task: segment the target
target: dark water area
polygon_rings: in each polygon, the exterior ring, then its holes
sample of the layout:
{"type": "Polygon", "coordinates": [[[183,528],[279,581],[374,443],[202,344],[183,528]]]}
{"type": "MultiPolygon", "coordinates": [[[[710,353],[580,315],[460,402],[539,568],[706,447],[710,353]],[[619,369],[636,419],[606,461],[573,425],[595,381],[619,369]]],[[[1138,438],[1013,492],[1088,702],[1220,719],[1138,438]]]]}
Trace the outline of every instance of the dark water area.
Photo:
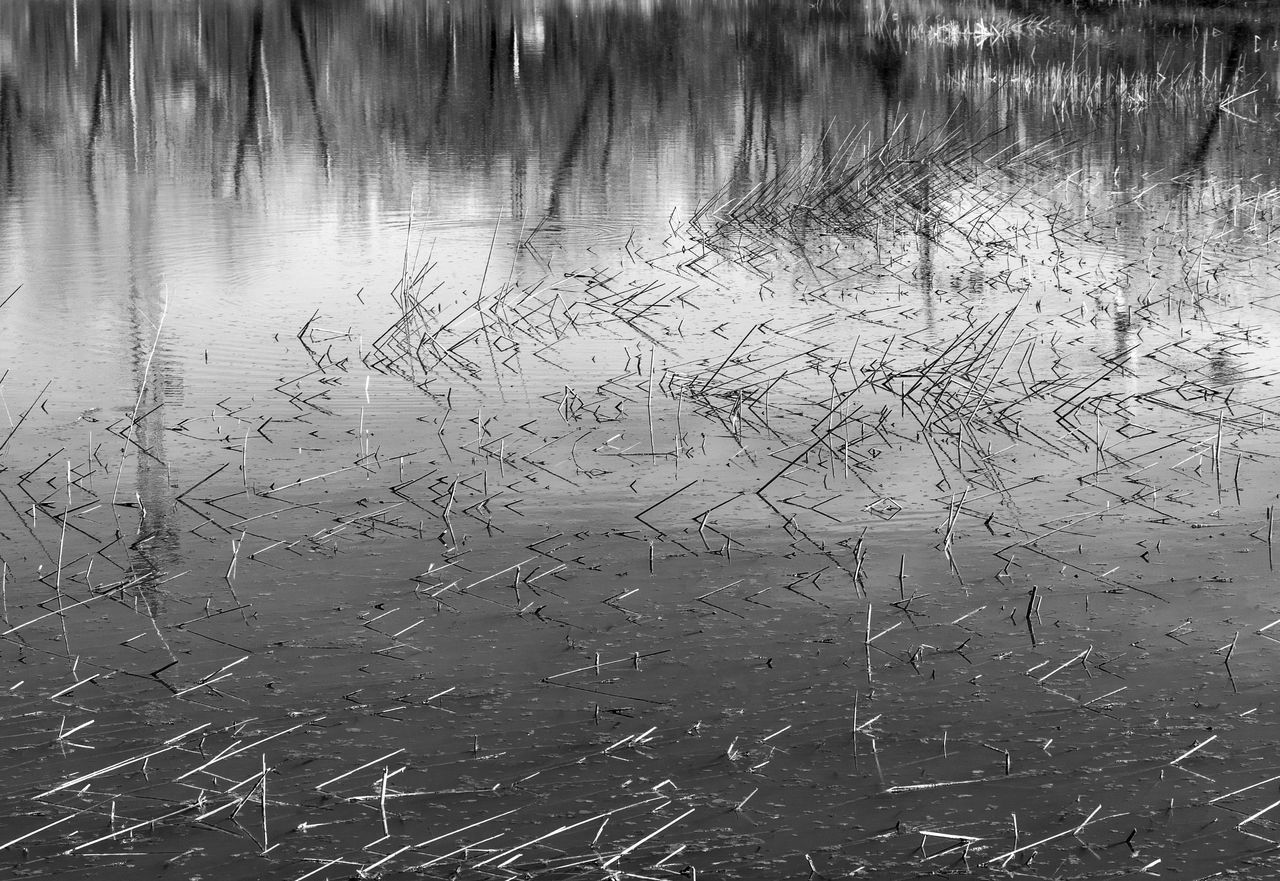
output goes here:
{"type": "Polygon", "coordinates": [[[0,9],[0,872],[18,877],[422,878],[1273,877],[1277,868],[1275,648],[1280,620],[1272,555],[1280,455],[1274,387],[1280,287],[1280,25],[1269,4],[945,2],[941,0],[781,2],[13,2],[0,9]]]}

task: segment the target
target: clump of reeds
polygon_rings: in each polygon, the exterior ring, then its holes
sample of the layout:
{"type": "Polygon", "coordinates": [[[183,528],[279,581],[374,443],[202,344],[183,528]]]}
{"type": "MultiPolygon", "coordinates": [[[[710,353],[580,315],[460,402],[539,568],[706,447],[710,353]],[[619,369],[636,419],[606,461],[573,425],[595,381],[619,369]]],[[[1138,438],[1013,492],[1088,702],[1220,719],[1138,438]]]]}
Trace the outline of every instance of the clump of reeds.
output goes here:
{"type": "MultiPolygon", "coordinates": [[[[1127,70],[1109,63],[1103,58],[1078,53],[1067,60],[1052,62],[1029,60],[1004,61],[997,65],[984,58],[975,56],[962,67],[948,71],[943,86],[986,98],[994,87],[1011,94],[1028,98],[1056,113],[1094,113],[1109,109],[1132,111],[1147,109],[1157,105],[1200,106],[1217,104],[1223,72],[1220,66],[1204,70],[1191,63],[1177,69],[1158,64],[1153,70],[1127,70]]],[[[1259,83],[1238,85],[1230,100],[1258,91],[1259,83]]]]}
{"type": "Polygon", "coordinates": [[[1000,131],[975,141],[969,133],[945,126],[920,131],[905,119],[877,145],[865,130],[855,133],[829,155],[818,155],[787,165],[743,195],[734,195],[727,187],[714,196],[694,215],[691,225],[706,242],[722,242],[732,238],[774,235],[798,244],[815,233],[861,239],[879,244],[910,233],[939,242],[947,232],[957,233],[968,246],[984,240],[989,218],[1009,201],[997,187],[980,188],[977,184],[1016,167],[1042,161],[1041,148],[999,150],[995,145],[1000,131]]]}

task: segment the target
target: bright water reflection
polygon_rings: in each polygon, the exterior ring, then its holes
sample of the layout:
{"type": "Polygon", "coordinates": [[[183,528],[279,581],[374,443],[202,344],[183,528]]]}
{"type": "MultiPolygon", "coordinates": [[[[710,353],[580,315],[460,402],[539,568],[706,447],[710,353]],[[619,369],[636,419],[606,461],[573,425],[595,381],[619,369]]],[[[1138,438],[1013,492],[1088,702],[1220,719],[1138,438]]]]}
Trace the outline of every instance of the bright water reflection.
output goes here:
{"type": "Polygon", "coordinates": [[[902,124],[955,127],[977,139],[999,128],[1002,139],[1027,145],[1061,134],[1069,145],[1060,173],[1094,176],[1115,190],[1140,189],[1148,179],[1181,173],[1267,186],[1274,127],[1246,122],[1274,117],[1275,29],[1242,12],[1205,27],[1190,12],[1109,7],[1092,19],[1019,17],[990,3],[858,3],[802,5],[764,3],[528,4],[294,3],[13,2],[1,8],[3,278],[38,289],[42,310],[59,296],[83,303],[164,277],[259,310],[268,299],[309,300],[335,287],[375,283],[404,245],[397,228],[410,216],[456,240],[450,270],[473,274],[478,241],[499,214],[537,224],[567,247],[622,244],[633,231],[685,216],[713,189],[747,190],[781,162],[835,148],[851,131],[875,141],[902,124]]]}

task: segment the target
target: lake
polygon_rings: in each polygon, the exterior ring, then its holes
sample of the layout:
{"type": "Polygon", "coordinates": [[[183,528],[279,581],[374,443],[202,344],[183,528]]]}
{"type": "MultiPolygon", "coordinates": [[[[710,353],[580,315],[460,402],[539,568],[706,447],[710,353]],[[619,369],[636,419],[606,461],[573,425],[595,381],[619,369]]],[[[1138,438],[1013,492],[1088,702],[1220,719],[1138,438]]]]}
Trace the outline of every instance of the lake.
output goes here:
{"type": "Polygon", "coordinates": [[[14,877],[461,878],[1213,877],[1270,877],[1277,871],[1280,710],[1272,699],[1280,616],[1272,551],[1280,477],[1276,353],[1280,338],[1280,24],[1265,3],[1026,3],[1015,0],[550,0],[492,3],[12,0],[0,7],[0,862],[14,877]]]}

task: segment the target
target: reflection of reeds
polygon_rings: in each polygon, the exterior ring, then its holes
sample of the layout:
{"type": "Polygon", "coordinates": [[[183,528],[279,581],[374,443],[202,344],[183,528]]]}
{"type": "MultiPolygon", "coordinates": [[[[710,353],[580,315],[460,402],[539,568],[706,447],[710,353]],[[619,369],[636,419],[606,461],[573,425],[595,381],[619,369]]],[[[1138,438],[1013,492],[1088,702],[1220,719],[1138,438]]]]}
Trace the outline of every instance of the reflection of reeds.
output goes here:
{"type": "MultiPolygon", "coordinates": [[[[1025,98],[1057,113],[1091,113],[1110,108],[1133,111],[1163,104],[1200,106],[1217,104],[1222,71],[1220,66],[1206,70],[1190,64],[1178,69],[1127,70],[1099,57],[1089,58],[1078,56],[1063,61],[1003,60],[997,62],[975,53],[964,66],[947,71],[941,85],[983,99],[996,89],[1025,98]]],[[[1255,90],[1258,86],[1239,84],[1235,94],[1241,96],[1255,90]]]]}
{"type": "Polygon", "coordinates": [[[934,18],[921,22],[910,23],[901,29],[906,38],[947,45],[982,44],[1045,33],[1055,26],[1047,17],[1029,16],[1017,16],[1003,17],[991,15],[973,18],[934,18]]]}

